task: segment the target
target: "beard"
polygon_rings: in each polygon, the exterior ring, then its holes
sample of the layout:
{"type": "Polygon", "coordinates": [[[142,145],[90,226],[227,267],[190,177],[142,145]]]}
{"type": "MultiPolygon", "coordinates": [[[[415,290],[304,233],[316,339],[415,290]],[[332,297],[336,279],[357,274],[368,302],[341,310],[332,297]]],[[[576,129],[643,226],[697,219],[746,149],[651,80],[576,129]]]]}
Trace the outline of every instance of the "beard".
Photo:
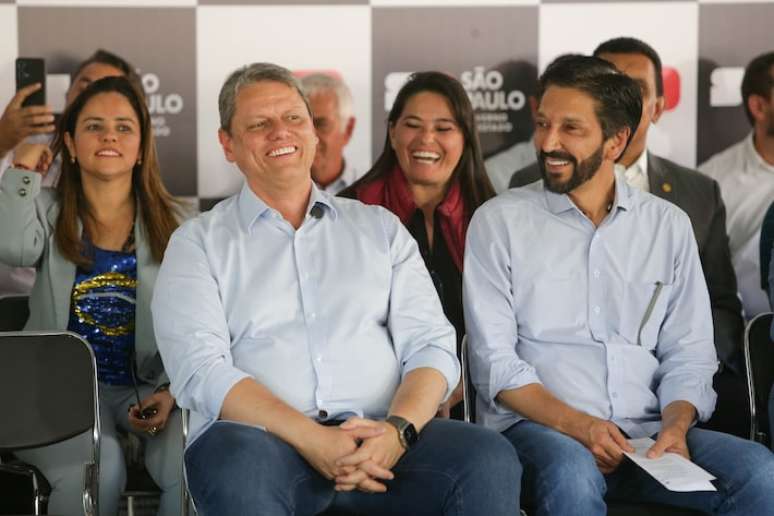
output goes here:
{"type": "Polygon", "coordinates": [[[557,194],[567,194],[592,178],[599,169],[603,161],[604,141],[593,154],[579,163],[575,157],[568,153],[557,151],[546,152],[538,151],[538,165],[546,189],[557,194]],[[558,179],[547,171],[544,160],[547,158],[560,159],[571,163],[573,168],[572,173],[569,179],[565,181],[558,179]]]}

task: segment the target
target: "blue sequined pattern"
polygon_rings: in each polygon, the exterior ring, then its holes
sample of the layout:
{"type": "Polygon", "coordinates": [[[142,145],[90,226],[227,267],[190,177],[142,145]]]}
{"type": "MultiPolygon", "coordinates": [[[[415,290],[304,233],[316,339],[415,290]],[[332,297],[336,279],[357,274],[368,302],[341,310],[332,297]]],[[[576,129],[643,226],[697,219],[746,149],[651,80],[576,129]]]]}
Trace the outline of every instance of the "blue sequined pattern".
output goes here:
{"type": "Polygon", "coordinates": [[[78,266],[71,296],[70,314],[68,329],[84,337],[93,348],[96,358],[99,381],[113,385],[132,385],[130,358],[134,350],[135,328],[135,312],[137,277],[137,260],[134,252],[107,251],[96,247],[90,247],[93,251],[93,266],[89,271],[78,266]]]}

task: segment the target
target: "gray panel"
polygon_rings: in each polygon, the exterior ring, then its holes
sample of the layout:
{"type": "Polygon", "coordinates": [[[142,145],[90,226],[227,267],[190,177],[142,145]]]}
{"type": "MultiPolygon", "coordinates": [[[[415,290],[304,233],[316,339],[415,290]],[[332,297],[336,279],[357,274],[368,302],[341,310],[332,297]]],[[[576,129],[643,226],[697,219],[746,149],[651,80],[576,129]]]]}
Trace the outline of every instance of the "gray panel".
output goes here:
{"type": "Polygon", "coordinates": [[[198,5],[368,5],[368,0],[199,0],[198,5]]]}
{"type": "Polygon", "coordinates": [[[701,4],[699,8],[699,43],[697,151],[697,163],[702,163],[714,154],[739,141],[750,132],[751,127],[744,113],[743,106],[715,107],[710,105],[711,73],[718,67],[745,67],[749,61],[758,55],[774,49],[774,37],[772,33],[772,20],[774,20],[774,4],[701,4]]]}
{"type": "Polygon", "coordinates": [[[373,75],[373,152],[375,157],[381,153],[386,137],[385,80],[389,73],[436,70],[448,73],[461,80],[466,87],[477,109],[477,116],[483,150],[486,156],[529,138],[532,132],[532,122],[526,97],[535,91],[537,74],[538,6],[519,6],[515,7],[374,8],[372,17],[373,29],[372,71],[373,75]]]}
{"type": "MultiPolygon", "coordinates": [[[[615,3],[619,4],[622,3],[621,0],[595,0],[592,2],[587,1],[589,0],[540,0],[540,3],[553,4],[560,3],[615,3]]],[[[627,4],[629,2],[676,2],[686,3],[689,2],[695,3],[699,0],[626,0],[627,4]]]]}
{"type": "Polygon", "coordinates": [[[131,62],[143,77],[154,126],[164,182],[174,195],[197,196],[196,151],[196,99],[195,8],[43,7],[18,7],[19,55],[39,56],[46,57],[47,73],[71,73],[78,63],[100,48],[115,52],[131,62]]]}

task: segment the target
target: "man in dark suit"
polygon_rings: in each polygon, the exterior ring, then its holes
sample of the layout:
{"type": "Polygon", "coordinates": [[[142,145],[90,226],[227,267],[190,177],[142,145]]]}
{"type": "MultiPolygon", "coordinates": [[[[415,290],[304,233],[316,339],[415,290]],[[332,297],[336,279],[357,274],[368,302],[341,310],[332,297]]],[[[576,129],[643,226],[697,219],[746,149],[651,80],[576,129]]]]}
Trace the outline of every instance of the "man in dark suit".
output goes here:
{"type": "MultiPolygon", "coordinates": [[[[721,365],[715,377],[715,388],[719,396],[717,407],[708,427],[743,436],[748,430],[749,415],[745,413],[746,386],[744,381],[741,349],[744,326],[741,303],[737,294],[737,283],[731,260],[725,218],[725,207],[716,181],[700,173],[654,155],[646,150],[647,134],[651,123],[657,122],[663,112],[665,103],[660,58],[652,47],[638,39],[623,37],[606,41],[598,46],[593,55],[611,62],[620,70],[640,83],[643,96],[643,112],[639,127],[616,167],[630,185],[672,202],[682,209],[689,215],[697,241],[702,265],[711,300],[716,348],[721,365]]],[[[536,164],[518,171],[512,176],[509,187],[519,187],[542,179],[536,164]]]]}

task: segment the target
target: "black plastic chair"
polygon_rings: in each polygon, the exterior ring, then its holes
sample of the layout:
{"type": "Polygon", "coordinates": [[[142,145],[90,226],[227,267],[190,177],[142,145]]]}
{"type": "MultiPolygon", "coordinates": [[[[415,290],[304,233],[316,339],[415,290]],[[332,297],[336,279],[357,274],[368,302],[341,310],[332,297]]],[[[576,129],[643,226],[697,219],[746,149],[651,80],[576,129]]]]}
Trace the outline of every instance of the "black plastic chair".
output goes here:
{"type": "MultiPolygon", "coordinates": [[[[13,332],[0,334],[0,406],[3,412],[0,427],[0,452],[9,452],[54,444],[91,430],[91,455],[85,458],[84,469],[83,508],[87,516],[98,515],[98,483],[100,436],[98,387],[95,359],[90,346],[79,336],[70,332],[13,332]]],[[[41,514],[46,501],[39,493],[35,493],[34,514],[41,514]]],[[[33,477],[37,484],[42,482],[33,477]]]]}
{"type": "Polygon", "coordinates": [[[774,313],[764,313],[756,316],[748,323],[744,337],[744,355],[746,364],[749,395],[749,402],[751,418],[750,439],[768,446],[771,441],[771,431],[769,427],[768,398],[774,379],[774,342],[771,337],[771,330],[774,313]]]}
{"type": "Polygon", "coordinates": [[[29,316],[28,296],[22,295],[8,295],[4,296],[0,296],[0,332],[21,331],[24,327],[29,316]]]}
{"type": "MultiPolygon", "coordinates": [[[[192,509],[195,516],[197,513],[193,500],[188,489],[185,467],[185,463],[183,460],[183,474],[182,491],[181,516],[189,516],[192,509]]],[[[182,428],[183,438],[183,454],[187,443],[189,429],[189,410],[181,407],[182,428]]]]}

